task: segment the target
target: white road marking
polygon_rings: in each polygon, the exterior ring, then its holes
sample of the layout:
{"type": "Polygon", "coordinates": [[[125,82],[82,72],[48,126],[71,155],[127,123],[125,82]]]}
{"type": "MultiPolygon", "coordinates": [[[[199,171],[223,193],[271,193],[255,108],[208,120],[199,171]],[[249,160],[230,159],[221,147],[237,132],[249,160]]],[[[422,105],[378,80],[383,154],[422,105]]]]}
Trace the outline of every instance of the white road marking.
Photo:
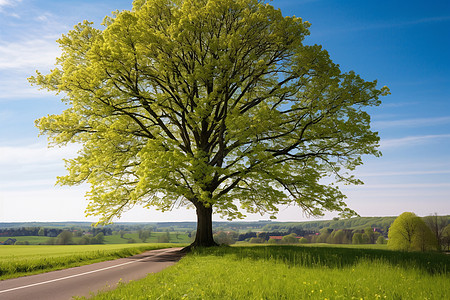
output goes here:
{"type": "Polygon", "coordinates": [[[0,294],[8,292],[31,287],[50,283],[68,279],[81,276],[106,270],[122,266],[129,264],[138,262],[149,258],[150,257],[146,257],[141,259],[140,259],[129,262],[123,263],[121,264],[108,267],[83,273],[73,275],[56,279],[51,280],[32,284],[9,289],[0,291],[0,294]]]}

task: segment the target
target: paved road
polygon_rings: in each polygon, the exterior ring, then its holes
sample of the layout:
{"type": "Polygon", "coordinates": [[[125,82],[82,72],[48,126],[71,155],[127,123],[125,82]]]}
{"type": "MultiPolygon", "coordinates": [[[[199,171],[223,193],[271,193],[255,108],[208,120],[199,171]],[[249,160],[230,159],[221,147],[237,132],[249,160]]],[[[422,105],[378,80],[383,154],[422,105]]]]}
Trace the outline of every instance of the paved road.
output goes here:
{"type": "Polygon", "coordinates": [[[171,248],[149,251],[132,257],[97,263],[89,265],[57,271],[41,274],[0,281],[0,299],[3,300],[61,300],[70,299],[74,296],[88,296],[93,292],[115,288],[118,282],[127,282],[145,277],[149,273],[156,273],[167,267],[176,263],[182,256],[180,250],[183,248],[171,248]]]}

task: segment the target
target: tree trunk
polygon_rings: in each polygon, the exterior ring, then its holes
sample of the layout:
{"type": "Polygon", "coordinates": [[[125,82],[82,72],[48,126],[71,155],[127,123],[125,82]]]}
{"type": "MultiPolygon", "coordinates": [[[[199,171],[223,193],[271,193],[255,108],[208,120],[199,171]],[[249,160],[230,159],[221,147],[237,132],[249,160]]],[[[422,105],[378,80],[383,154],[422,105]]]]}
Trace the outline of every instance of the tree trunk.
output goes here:
{"type": "Polygon", "coordinates": [[[188,248],[199,247],[205,247],[218,246],[218,244],[214,241],[213,237],[212,224],[212,206],[205,207],[203,203],[199,202],[195,204],[196,208],[197,218],[197,230],[195,239],[193,243],[188,248]]]}

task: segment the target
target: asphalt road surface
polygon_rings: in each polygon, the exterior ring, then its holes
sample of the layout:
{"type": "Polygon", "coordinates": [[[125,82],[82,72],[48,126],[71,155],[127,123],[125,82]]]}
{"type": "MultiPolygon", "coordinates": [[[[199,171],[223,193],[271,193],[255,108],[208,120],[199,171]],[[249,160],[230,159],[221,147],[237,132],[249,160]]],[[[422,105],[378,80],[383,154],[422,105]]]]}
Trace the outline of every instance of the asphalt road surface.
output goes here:
{"type": "Polygon", "coordinates": [[[0,300],[61,300],[70,299],[74,296],[89,296],[98,291],[113,289],[120,282],[127,282],[131,280],[136,280],[145,277],[147,274],[159,272],[165,268],[174,264],[182,257],[181,248],[172,248],[149,251],[135,256],[78,267],[41,274],[0,281],[0,300]]]}

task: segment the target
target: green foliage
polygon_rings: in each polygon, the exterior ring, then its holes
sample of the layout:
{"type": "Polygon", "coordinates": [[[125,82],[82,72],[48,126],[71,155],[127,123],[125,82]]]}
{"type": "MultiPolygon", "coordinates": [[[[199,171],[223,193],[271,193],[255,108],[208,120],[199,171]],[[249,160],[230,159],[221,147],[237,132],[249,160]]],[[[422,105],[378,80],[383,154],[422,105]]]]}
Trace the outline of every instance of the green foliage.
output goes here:
{"type": "Polygon", "coordinates": [[[299,243],[301,244],[305,244],[309,243],[308,239],[307,239],[304,237],[303,237],[299,239],[299,243]]]}
{"type": "Polygon", "coordinates": [[[444,230],[447,225],[450,225],[450,220],[445,216],[439,216],[435,213],[434,215],[431,215],[423,218],[424,221],[430,229],[434,235],[438,244],[438,249],[441,250],[444,243],[444,230]]]}
{"type": "MultiPolygon", "coordinates": [[[[368,227],[378,228],[386,232],[388,227],[392,224],[396,217],[355,217],[350,219],[330,220],[313,221],[299,222],[281,222],[283,223],[274,222],[264,225],[263,230],[268,231],[287,231],[294,228],[300,228],[305,230],[309,230],[318,231],[323,228],[341,229],[363,230],[368,227]]],[[[450,221],[450,216],[442,216],[446,219],[450,221]]]]}
{"type": "Polygon", "coordinates": [[[278,240],[271,238],[268,240],[268,244],[269,244],[273,245],[278,244],[278,240]]]}
{"type": "Polygon", "coordinates": [[[349,243],[349,239],[346,232],[343,230],[334,230],[331,234],[327,239],[327,243],[334,244],[345,244],[349,243]]]}
{"type": "Polygon", "coordinates": [[[328,228],[324,228],[320,230],[320,233],[318,237],[317,238],[316,242],[319,243],[326,243],[328,239],[333,231],[332,229],[328,228]]]}
{"type": "Polygon", "coordinates": [[[253,237],[249,239],[249,243],[254,244],[260,244],[266,242],[261,238],[257,237],[253,237]]]}
{"type": "Polygon", "coordinates": [[[443,229],[442,236],[442,244],[443,248],[447,251],[450,251],[450,224],[443,229]]]}
{"type": "Polygon", "coordinates": [[[56,240],[54,244],[61,245],[66,245],[73,244],[73,233],[67,230],[63,230],[56,238],[56,240]]]}
{"type": "Polygon", "coordinates": [[[169,243],[170,241],[170,235],[169,231],[167,231],[162,234],[158,236],[158,243],[169,243]]]}
{"type": "Polygon", "coordinates": [[[363,244],[364,242],[363,238],[363,234],[361,233],[354,233],[352,237],[352,244],[363,244]]]}
{"type": "Polygon", "coordinates": [[[140,239],[145,243],[147,239],[151,236],[151,230],[147,229],[145,230],[139,230],[138,235],[139,233],[139,239],[140,239]]]}
{"type": "Polygon", "coordinates": [[[238,235],[236,232],[229,232],[221,231],[215,234],[214,235],[214,240],[220,245],[224,244],[226,245],[230,245],[235,243],[238,235]]]}
{"type": "Polygon", "coordinates": [[[299,242],[297,238],[296,239],[296,235],[297,234],[293,233],[285,236],[284,235],[281,241],[284,244],[295,244],[299,242]]]}
{"type": "Polygon", "coordinates": [[[31,244],[27,241],[16,241],[14,245],[28,245],[31,244]]]}
{"type": "Polygon", "coordinates": [[[346,207],[345,197],[335,184],[322,183],[324,177],[349,184],[360,184],[359,180],[347,174],[361,164],[363,155],[379,155],[377,133],[370,131],[370,118],[365,108],[380,105],[379,97],[389,93],[386,87],[377,90],[376,81],[368,82],[353,72],[343,73],[320,45],[303,45],[310,24],[297,17],[284,17],[280,11],[262,1],[253,0],[168,1],[162,0],[134,1],[132,10],[116,12],[104,20],[104,30],[97,29],[88,21],[81,23],[57,41],[63,51],[55,69],[46,75],[39,73],[30,79],[31,83],[63,95],[68,108],[59,115],[50,115],[37,120],[36,124],[42,134],[47,134],[53,144],[79,143],[83,145],[78,157],[66,161],[68,175],[58,178],[59,184],[74,185],[85,182],[90,184],[88,213],[99,217],[105,224],[137,204],[166,211],[179,204],[195,206],[206,221],[213,211],[231,219],[243,217],[242,212],[276,214],[280,205],[295,203],[308,214],[318,216],[327,211],[336,211],[344,216],[355,215],[354,211],[346,207]]]}
{"type": "Polygon", "coordinates": [[[103,244],[105,239],[105,237],[103,233],[101,232],[96,235],[96,236],[92,238],[91,243],[92,244],[103,244]]]}
{"type": "Polygon", "coordinates": [[[404,212],[395,220],[390,228],[388,236],[388,247],[393,250],[414,251],[420,251],[437,250],[437,241],[430,229],[426,225],[422,219],[411,212],[404,212]]]}
{"type": "Polygon", "coordinates": [[[363,239],[365,240],[367,244],[374,244],[376,241],[376,237],[374,232],[372,228],[370,227],[366,228],[365,227],[364,232],[363,239]]]}
{"type": "Polygon", "coordinates": [[[450,257],[441,254],[413,253],[360,249],[351,249],[322,247],[269,246],[259,247],[223,247],[216,249],[201,249],[185,257],[174,266],[159,273],[150,275],[145,279],[122,285],[116,290],[95,295],[92,300],[109,299],[261,299],[425,299],[447,299],[450,295],[450,290],[441,287],[449,285],[450,257]]]}
{"type": "Polygon", "coordinates": [[[381,244],[379,245],[387,244],[387,240],[382,236],[379,236],[377,239],[376,244],[381,244]]]}

